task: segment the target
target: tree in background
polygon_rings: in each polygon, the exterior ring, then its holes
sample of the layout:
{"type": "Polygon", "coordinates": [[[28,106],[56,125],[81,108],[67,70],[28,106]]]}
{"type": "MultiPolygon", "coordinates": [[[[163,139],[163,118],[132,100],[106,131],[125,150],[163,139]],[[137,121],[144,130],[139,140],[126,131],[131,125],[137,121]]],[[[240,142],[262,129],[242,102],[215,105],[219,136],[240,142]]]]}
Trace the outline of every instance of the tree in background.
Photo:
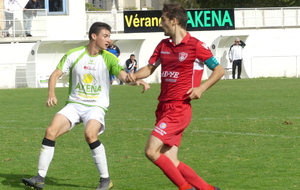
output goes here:
{"type": "Polygon", "coordinates": [[[170,3],[174,3],[177,2],[184,6],[183,7],[188,9],[199,8],[250,8],[269,7],[293,7],[300,6],[300,0],[246,0],[248,1],[242,0],[227,0],[225,1],[221,0],[169,0],[170,3]]]}
{"type": "Polygon", "coordinates": [[[94,4],[88,3],[85,4],[86,11],[105,11],[105,9],[97,8],[92,5],[94,4]]]}

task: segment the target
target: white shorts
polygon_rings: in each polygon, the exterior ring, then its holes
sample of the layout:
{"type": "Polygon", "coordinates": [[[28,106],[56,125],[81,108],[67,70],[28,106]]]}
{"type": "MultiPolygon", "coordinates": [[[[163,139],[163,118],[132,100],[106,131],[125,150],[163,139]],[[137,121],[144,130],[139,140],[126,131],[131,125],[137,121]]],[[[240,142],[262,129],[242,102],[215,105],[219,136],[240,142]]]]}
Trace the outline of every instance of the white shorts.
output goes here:
{"type": "Polygon", "coordinates": [[[60,110],[57,114],[61,114],[63,115],[71,122],[71,126],[70,130],[76,125],[82,122],[84,122],[83,123],[85,127],[88,122],[88,121],[92,119],[96,120],[100,122],[101,126],[99,133],[98,132],[99,135],[104,132],[105,128],[105,123],[104,121],[105,113],[103,109],[99,107],[87,106],[75,103],[68,103],[64,108],[60,110]]]}

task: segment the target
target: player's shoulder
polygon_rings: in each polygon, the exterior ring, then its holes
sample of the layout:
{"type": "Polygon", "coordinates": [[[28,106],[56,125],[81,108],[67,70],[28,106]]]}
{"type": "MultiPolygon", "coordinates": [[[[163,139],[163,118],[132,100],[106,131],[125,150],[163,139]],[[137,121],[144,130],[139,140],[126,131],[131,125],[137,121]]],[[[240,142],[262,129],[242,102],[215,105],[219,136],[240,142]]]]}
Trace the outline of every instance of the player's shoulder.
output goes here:
{"type": "Polygon", "coordinates": [[[78,46],[80,47],[73,48],[67,51],[66,55],[69,55],[74,53],[78,53],[82,52],[86,50],[86,46],[78,46]]]}
{"type": "Polygon", "coordinates": [[[105,60],[108,59],[112,59],[119,60],[118,57],[117,57],[111,52],[106,50],[102,50],[100,54],[105,60]]]}
{"type": "Polygon", "coordinates": [[[199,49],[204,49],[209,50],[209,48],[206,43],[202,41],[195,37],[193,37],[191,36],[189,40],[189,44],[194,44],[194,45],[197,49],[201,48],[199,49]]]}

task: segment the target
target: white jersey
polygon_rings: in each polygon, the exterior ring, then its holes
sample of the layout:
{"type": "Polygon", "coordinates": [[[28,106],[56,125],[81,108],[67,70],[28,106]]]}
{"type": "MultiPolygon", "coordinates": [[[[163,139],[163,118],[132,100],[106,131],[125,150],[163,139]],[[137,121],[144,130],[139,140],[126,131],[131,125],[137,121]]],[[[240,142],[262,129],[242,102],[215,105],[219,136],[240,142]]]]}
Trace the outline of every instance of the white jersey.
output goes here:
{"type": "Polygon", "coordinates": [[[230,48],[229,55],[229,59],[234,60],[232,61],[238,60],[242,60],[243,58],[243,47],[240,45],[234,45],[230,48]]]}
{"type": "Polygon", "coordinates": [[[19,0],[5,0],[4,3],[4,8],[6,12],[13,13],[15,9],[16,10],[23,10],[23,7],[20,5],[19,0]]]}
{"type": "Polygon", "coordinates": [[[118,76],[123,67],[119,65],[119,60],[117,57],[105,50],[100,51],[98,55],[94,56],[89,55],[87,51],[86,46],[82,46],[70,50],[66,53],[57,66],[63,73],[69,73],[69,97],[66,103],[76,103],[88,106],[96,106],[100,107],[106,111],[109,105],[109,93],[111,84],[109,76],[114,75],[118,76]]]}

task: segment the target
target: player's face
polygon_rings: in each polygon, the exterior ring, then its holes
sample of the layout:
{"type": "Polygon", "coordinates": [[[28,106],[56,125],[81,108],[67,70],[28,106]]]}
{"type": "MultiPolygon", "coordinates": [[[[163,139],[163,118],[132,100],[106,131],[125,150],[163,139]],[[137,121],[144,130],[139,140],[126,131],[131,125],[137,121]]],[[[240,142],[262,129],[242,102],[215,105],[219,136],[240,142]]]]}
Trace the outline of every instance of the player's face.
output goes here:
{"type": "Polygon", "coordinates": [[[107,49],[108,46],[111,40],[110,39],[110,32],[108,30],[104,29],[102,29],[97,36],[96,34],[95,37],[95,41],[96,45],[100,50],[104,50],[107,49]]]}
{"type": "Polygon", "coordinates": [[[164,12],[161,17],[161,21],[159,26],[164,30],[164,35],[167,36],[172,36],[173,32],[174,34],[173,30],[174,30],[172,26],[175,24],[174,21],[175,20],[170,20],[166,15],[164,12]]]}

